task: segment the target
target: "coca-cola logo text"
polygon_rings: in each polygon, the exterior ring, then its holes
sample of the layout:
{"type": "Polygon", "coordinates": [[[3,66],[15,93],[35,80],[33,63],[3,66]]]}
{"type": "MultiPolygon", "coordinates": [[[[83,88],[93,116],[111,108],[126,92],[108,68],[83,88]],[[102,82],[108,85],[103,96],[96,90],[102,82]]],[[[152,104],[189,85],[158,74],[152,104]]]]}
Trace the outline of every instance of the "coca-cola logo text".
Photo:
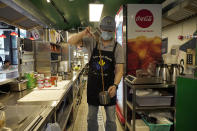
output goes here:
{"type": "Polygon", "coordinates": [[[152,25],[152,24],[154,20],[153,14],[148,10],[147,9],[143,9],[139,11],[138,11],[135,17],[135,20],[138,26],[142,28],[147,28],[152,25]]]}

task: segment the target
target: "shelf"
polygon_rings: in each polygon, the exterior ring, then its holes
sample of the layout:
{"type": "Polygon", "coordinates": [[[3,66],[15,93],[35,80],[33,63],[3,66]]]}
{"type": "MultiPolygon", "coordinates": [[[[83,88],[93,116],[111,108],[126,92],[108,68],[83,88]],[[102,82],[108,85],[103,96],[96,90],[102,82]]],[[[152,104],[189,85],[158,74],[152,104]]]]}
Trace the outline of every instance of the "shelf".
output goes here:
{"type": "Polygon", "coordinates": [[[166,83],[161,84],[157,84],[145,85],[132,85],[126,81],[125,80],[126,85],[130,88],[141,89],[146,89],[159,88],[157,89],[162,88],[174,88],[176,85],[173,83],[168,83],[164,84],[166,83]]]}
{"type": "Polygon", "coordinates": [[[51,63],[55,63],[61,61],[59,60],[51,60],[51,63]]]}
{"type": "Polygon", "coordinates": [[[70,116],[71,110],[72,112],[73,104],[71,104],[65,111],[62,117],[63,118],[67,118],[64,120],[61,119],[61,120],[63,123],[62,129],[64,129],[65,128],[67,123],[70,116]]]}
{"type": "Polygon", "coordinates": [[[35,52],[30,52],[24,51],[23,55],[33,55],[34,53],[35,52]]]}
{"type": "MultiPolygon", "coordinates": [[[[167,106],[148,106],[144,107],[140,106],[136,106],[136,111],[140,111],[149,110],[175,110],[175,107],[167,106]]],[[[132,111],[133,108],[133,104],[131,102],[127,101],[126,102],[127,104],[132,111]]]]}
{"type": "Polygon", "coordinates": [[[22,60],[22,62],[33,62],[34,60],[35,59],[31,59],[27,60],[22,60]]]}
{"type": "Polygon", "coordinates": [[[126,121],[126,126],[130,129],[128,130],[132,131],[132,128],[130,124],[126,121]]]}

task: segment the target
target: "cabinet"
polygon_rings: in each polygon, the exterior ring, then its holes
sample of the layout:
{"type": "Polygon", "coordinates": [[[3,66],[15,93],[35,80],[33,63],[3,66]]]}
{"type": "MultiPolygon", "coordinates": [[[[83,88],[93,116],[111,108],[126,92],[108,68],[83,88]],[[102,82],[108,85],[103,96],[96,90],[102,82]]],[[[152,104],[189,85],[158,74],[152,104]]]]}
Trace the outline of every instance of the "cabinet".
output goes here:
{"type": "MultiPolygon", "coordinates": [[[[175,113],[175,98],[172,101],[171,105],[169,106],[139,106],[136,102],[136,92],[137,90],[148,89],[152,89],[165,90],[169,91],[173,93],[175,93],[175,85],[173,84],[162,84],[164,83],[158,84],[149,84],[145,85],[136,84],[136,85],[131,83],[128,79],[126,79],[124,80],[125,86],[125,105],[126,105],[125,112],[125,120],[126,118],[125,125],[125,130],[136,131],[135,127],[136,121],[136,117],[138,113],[139,112],[146,111],[150,112],[151,111],[171,111],[173,114],[174,117],[175,113]],[[129,98],[129,92],[131,88],[132,90],[132,97],[129,98]],[[131,127],[131,120],[133,121],[133,125],[131,127]]],[[[175,97],[175,95],[173,96],[175,97]]]]}

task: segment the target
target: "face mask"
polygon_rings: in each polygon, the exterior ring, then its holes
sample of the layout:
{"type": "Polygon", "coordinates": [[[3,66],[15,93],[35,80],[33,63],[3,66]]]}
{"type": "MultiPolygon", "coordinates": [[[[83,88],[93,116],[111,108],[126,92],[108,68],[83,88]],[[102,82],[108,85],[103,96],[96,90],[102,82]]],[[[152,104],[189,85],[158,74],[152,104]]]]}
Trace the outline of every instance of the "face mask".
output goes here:
{"type": "Polygon", "coordinates": [[[113,32],[102,31],[101,36],[103,39],[104,40],[110,40],[113,36],[113,32]]]}

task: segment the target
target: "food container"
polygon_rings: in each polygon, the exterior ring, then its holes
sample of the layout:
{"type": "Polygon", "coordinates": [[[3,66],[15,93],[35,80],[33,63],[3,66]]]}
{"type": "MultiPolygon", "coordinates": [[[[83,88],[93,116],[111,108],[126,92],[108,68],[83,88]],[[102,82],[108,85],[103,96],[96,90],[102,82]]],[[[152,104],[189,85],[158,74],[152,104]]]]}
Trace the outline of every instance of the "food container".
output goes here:
{"type": "Polygon", "coordinates": [[[101,105],[106,105],[110,103],[110,97],[108,91],[103,91],[99,93],[99,101],[101,105]]]}
{"type": "Polygon", "coordinates": [[[165,124],[153,124],[148,122],[144,119],[142,118],[146,124],[148,127],[149,125],[150,131],[170,131],[171,125],[173,125],[173,123],[171,122],[169,122],[165,124]]]}
{"type": "Polygon", "coordinates": [[[173,97],[174,96],[169,95],[171,96],[136,96],[136,103],[140,106],[169,106],[171,105],[171,101],[173,97]]]}
{"type": "Polygon", "coordinates": [[[22,91],[26,89],[27,89],[27,80],[21,80],[23,81],[18,81],[10,83],[11,87],[11,90],[14,91],[22,91]]]}

